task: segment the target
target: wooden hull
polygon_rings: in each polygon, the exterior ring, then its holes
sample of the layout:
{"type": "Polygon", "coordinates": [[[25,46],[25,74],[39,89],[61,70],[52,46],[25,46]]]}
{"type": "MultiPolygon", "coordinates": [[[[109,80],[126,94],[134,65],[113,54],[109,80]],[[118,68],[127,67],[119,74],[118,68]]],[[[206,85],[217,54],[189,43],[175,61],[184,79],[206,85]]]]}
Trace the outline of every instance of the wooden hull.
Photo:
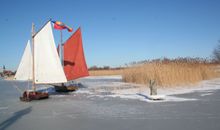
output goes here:
{"type": "Polygon", "coordinates": [[[23,94],[22,98],[21,96],[20,99],[21,101],[30,102],[28,101],[37,100],[45,99],[49,98],[49,94],[45,92],[28,92],[28,95],[26,90],[23,94]]]}

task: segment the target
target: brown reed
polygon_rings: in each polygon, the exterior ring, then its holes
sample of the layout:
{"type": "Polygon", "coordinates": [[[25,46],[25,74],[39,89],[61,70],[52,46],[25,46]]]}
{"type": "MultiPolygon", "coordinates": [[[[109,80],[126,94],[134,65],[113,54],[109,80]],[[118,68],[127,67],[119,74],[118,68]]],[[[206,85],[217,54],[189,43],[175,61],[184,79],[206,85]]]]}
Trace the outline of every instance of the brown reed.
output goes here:
{"type": "Polygon", "coordinates": [[[123,77],[123,81],[128,82],[140,84],[148,84],[150,80],[155,80],[158,86],[163,87],[184,85],[193,84],[203,80],[206,80],[214,78],[219,77],[219,73],[216,72],[215,67],[218,65],[213,64],[194,62],[180,62],[177,61],[173,62],[152,62],[140,65],[133,66],[123,70],[122,77],[123,77]]]}
{"type": "Polygon", "coordinates": [[[175,59],[166,59],[168,58],[161,59],[157,59],[149,61],[149,60],[142,62],[136,62],[129,67],[128,67],[121,69],[96,70],[91,70],[89,71],[90,75],[98,76],[107,75],[122,75],[123,81],[126,82],[134,83],[139,84],[149,84],[150,79],[151,80],[155,80],[157,85],[158,86],[162,87],[173,86],[177,86],[193,84],[197,83],[203,80],[208,80],[214,78],[219,78],[220,76],[220,66],[219,64],[206,59],[196,58],[180,58],[182,57],[175,59]]]}

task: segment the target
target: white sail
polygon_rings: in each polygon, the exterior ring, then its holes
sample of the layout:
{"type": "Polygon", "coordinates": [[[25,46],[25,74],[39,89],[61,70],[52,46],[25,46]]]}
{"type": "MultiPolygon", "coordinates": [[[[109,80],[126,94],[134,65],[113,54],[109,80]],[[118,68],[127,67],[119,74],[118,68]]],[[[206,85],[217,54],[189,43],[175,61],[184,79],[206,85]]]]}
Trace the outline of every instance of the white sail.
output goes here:
{"type": "Polygon", "coordinates": [[[15,75],[15,80],[31,80],[32,78],[32,70],[33,72],[32,67],[33,69],[32,64],[32,54],[31,52],[30,41],[28,41],[25,49],[21,60],[19,66],[15,75]]]}
{"type": "Polygon", "coordinates": [[[49,22],[35,35],[34,40],[34,64],[35,82],[36,84],[47,83],[60,83],[67,82],[67,80],[64,73],[56,48],[52,31],[51,22],[49,22]]]}

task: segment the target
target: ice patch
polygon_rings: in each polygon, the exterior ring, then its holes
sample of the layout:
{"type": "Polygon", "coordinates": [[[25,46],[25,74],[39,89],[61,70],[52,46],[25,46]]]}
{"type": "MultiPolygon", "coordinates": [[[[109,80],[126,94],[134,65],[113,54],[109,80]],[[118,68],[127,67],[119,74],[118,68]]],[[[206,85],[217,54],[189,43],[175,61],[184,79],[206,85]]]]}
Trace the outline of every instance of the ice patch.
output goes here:
{"type": "Polygon", "coordinates": [[[87,90],[83,89],[85,90],[81,89],[83,90],[78,90],[74,93],[83,94],[92,94],[94,93],[88,90],[87,90]]]}
{"type": "Polygon", "coordinates": [[[0,107],[0,110],[7,110],[9,108],[7,107],[0,107]]]}
{"type": "Polygon", "coordinates": [[[214,94],[212,93],[206,93],[204,94],[199,95],[201,96],[206,96],[214,94]]]}
{"type": "MultiPolygon", "coordinates": [[[[81,83],[86,87],[79,90],[75,93],[82,94],[88,94],[88,96],[105,97],[110,97],[114,98],[116,97],[124,99],[131,99],[152,102],[147,94],[150,94],[149,88],[145,85],[139,85],[130,83],[126,83],[122,82],[122,76],[89,76],[89,77],[81,79],[78,81],[81,83]],[[142,96],[145,95],[147,96],[142,96]]],[[[174,96],[171,95],[175,95],[188,93],[197,92],[212,92],[218,89],[220,89],[220,79],[213,79],[215,80],[210,80],[204,81],[194,86],[182,86],[170,88],[158,88],[157,91],[158,94],[166,95],[164,100],[160,101],[152,101],[155,102],[160,102],[175,101],[179,102],[180,101],[193,101],[198,99],[186,98],[182,98],[174,96]]],[[[207,94],[203,94],[200,96],[205,96],[210,94],[205,93],[207,94]]]]}
{"type": "Polygon", "coordinates": [[[149,97],[151,96],[140,94],[114,94],[110,95],[94,95],[90,96],[90,98],[93,97],[107,98],[105,97],[119,98],[128,100],[132,99],[133,100],[137,100],[147,102],[177,102],[190,101],[194,101],[199,99],[187,98],[183,98],[172,96],[167,96],[163,95],[163,100],[151,100],[153,99],[149,97]]]}

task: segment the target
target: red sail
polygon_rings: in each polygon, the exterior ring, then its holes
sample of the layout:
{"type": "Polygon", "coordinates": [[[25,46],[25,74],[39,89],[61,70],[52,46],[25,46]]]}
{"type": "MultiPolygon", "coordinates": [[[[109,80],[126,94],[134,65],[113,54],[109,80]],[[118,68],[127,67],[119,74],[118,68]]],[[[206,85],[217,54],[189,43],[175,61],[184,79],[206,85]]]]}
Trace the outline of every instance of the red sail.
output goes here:
{"type": "Polygon", "coordinates": [[[84,54],[83,48],[82,41],[81,29],[80,28],[65,42],[64,47],[64,70],[66,77],[68,81],[87,76],[89,75],[85,59],[84,54]]]}

